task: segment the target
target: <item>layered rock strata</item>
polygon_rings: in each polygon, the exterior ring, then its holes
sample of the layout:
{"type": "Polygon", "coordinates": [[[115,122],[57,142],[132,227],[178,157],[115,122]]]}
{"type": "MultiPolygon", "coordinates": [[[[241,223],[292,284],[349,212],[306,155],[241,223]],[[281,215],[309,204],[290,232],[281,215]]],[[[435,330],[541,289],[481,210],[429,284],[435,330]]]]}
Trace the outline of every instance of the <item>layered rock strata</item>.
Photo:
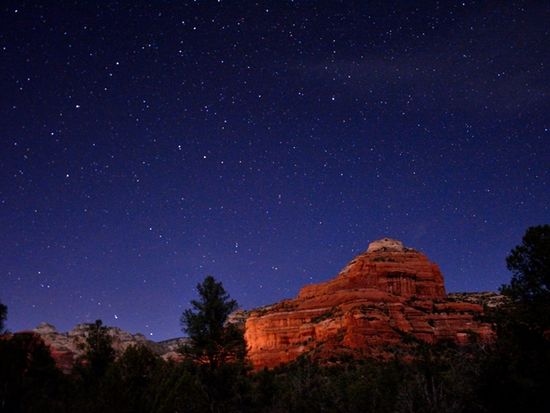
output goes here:
{"type": "Polygon", "coordinates": [[[306,352],[325,360],[344,354],[360,357],[382,355],[392,346],[399,346],[407,334],[430,343],[446,340],[451,340],[458,343],[467,343],[473,336],[481,340],[490,340],[493,335],[490,325],[477,321],[483,310],[479,304],[447,299],[442,275],[438,266],[428,260],[425,255],[413,249],[404,247],[399,241],[386,238],[370,244],[367,251],[354,259],[333,279],[327,282],[303,287],[297,298],[249,312],[245,327],[245,336],[249,350],[249,357],[255,368],[272,367],[291,361],[306,352]]]}

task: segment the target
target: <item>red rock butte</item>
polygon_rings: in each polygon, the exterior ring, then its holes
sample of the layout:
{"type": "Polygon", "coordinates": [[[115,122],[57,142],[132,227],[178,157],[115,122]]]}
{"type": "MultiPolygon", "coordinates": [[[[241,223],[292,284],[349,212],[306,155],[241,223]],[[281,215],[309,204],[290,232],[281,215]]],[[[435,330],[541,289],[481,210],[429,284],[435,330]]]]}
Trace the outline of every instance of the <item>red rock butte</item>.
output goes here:
{"type": "Polygon", "coordinates": [[[291,361],[305,353],[322,360],[328,360],[336,355],[349,355],[353,357],[379,356],[384,354],[389,347],[401,345],[405,333],[430,343],[447,340],[462,344],[469,342],[474,336],[483,341],[490,341],[494,335],[490,325],[477,321],[483,310],[481,305],[447,299],[443,277],[437,264],[430,262],[425,255],[413,249],[405,247],[400,241],[386,238],[371,243],[366,252],[356,257],[333,279],[324,283],[305,286],[296,298],[251,311],[245,325],[245,336],[249,350],[249,358],[256,369],[266,367],[271,368],[291,361]]]}

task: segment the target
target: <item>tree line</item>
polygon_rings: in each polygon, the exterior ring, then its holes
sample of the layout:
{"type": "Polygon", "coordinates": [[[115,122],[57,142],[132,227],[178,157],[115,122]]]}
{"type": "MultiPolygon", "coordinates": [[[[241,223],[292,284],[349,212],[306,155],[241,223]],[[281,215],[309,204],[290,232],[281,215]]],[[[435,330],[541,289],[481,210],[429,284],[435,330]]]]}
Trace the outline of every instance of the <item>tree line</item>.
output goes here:
{"type": "MultiPolygon", "coordinates": [[[[240,327],[227,323],[228,315],[238,307],[220,283],[210,276],[197,286],[198,297],[182,315],[181,324],[190,341],[180,349],[183,362],[165,361],[146,347],[130,347],[117,358],[106,326],[99,320],[89,325],[83,353],[70,374],[63,374],[57,369],[49,351],[40,338],[32,333],[4,334],[0,340],[0,412],[117,412],[122,413],[159,412],[257,412],[262,413],[297,412],[399,412],[408,413],[465,412],[550,412],[550,248],[550,225],[528,228],[520,244],[512,250],[506,260],[512,280],[500,289],[507,299],[504,304],[486,314],[487,320],[493,323],[498,338],[491,345],[474,342],[460,347],[450,342],[431,345],[410,337],[410,351],[406,357],[397,356],[388,360],[367,359],[363,360],[339,359],[328,365],[318,364],[305,356],[279,368],[253,372],[246,358],[246,347],[240,327]]],[[[0,303],[0,333],[4,333],[7,307],[0,303]]]]}

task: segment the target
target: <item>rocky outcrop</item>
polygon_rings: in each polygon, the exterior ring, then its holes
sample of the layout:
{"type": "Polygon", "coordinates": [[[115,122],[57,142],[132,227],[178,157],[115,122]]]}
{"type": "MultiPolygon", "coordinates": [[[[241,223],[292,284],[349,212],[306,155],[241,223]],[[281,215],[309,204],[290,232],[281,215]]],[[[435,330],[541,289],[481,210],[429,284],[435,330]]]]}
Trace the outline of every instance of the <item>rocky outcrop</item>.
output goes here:
{"type": "Polygon", "coordinates": [[[324,283],[303,287],[297,298],[252,311],[248,315],[245,327],[245,336],[249,349],[249,357],[255,368],[272,367],[291,361],[306,353],[322,359],[329,359],[339,355],[348,355],[356,357],[383,355],[393,346],[400,346],[404,336],[409,335],[430,343],[444,340],[465,343],[474,337],[481,340],[491,340],[493,333],[489,325],[478,321],[478,316],[482,314],[482,306],[476,303],[447,299],[442,275],[437,265],[429,261],[425,255],[413,249],[404,247],[400,241],[385,238],[370,244],[368,250],[354,259],[333,279],[324,283]]]}
{"type": "MultiPolygon", "coordinates": [[[[46,345],[50,347],[50,351],[58,367],[65,372],[69,372],[84,351],[83,346],[85,342],[88,329],[88,324],[79,324],[69,332],[58,332],[53,325],[46,323],[42,323],[31,332],[40,336],[46,345]]],[[[122,354],[128,347],[142,345],[147,347],[157,354],[166,359],[171,358],[178,359],[177,348],[187,341],[183,338],[168,340],[161,342],[155,342],[148,340],[141,333],[132,334],[115,327],[108,327],[107,333],[111,336],[113,348],[117,354],[122,354]]]]}

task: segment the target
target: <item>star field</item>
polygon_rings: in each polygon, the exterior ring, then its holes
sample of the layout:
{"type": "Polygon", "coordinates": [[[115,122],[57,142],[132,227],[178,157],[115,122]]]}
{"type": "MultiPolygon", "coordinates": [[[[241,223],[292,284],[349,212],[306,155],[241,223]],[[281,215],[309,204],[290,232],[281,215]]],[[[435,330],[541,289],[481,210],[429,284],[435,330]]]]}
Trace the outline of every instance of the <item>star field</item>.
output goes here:
{"type": "Polygon", "coordinates": [[[194,285],[209,274],[219,279],[244,309],[294,296],[303,285],[329,279],[372,241],[388,235],[420,250],[441,267],[449,291],[495,290],[510,279],[503,260],[530,225],[549,223],[550,124],[549,120],[550,6],[543,2],[474,2],[222,1],[94,2],[3,1],[0,12],[0,300],[9,306],[8,328],[17,332],[47,320],[62,330],[99,318],[109,325],[163,339],[181,335],[178,318],[195,294],[194,285]]]}

